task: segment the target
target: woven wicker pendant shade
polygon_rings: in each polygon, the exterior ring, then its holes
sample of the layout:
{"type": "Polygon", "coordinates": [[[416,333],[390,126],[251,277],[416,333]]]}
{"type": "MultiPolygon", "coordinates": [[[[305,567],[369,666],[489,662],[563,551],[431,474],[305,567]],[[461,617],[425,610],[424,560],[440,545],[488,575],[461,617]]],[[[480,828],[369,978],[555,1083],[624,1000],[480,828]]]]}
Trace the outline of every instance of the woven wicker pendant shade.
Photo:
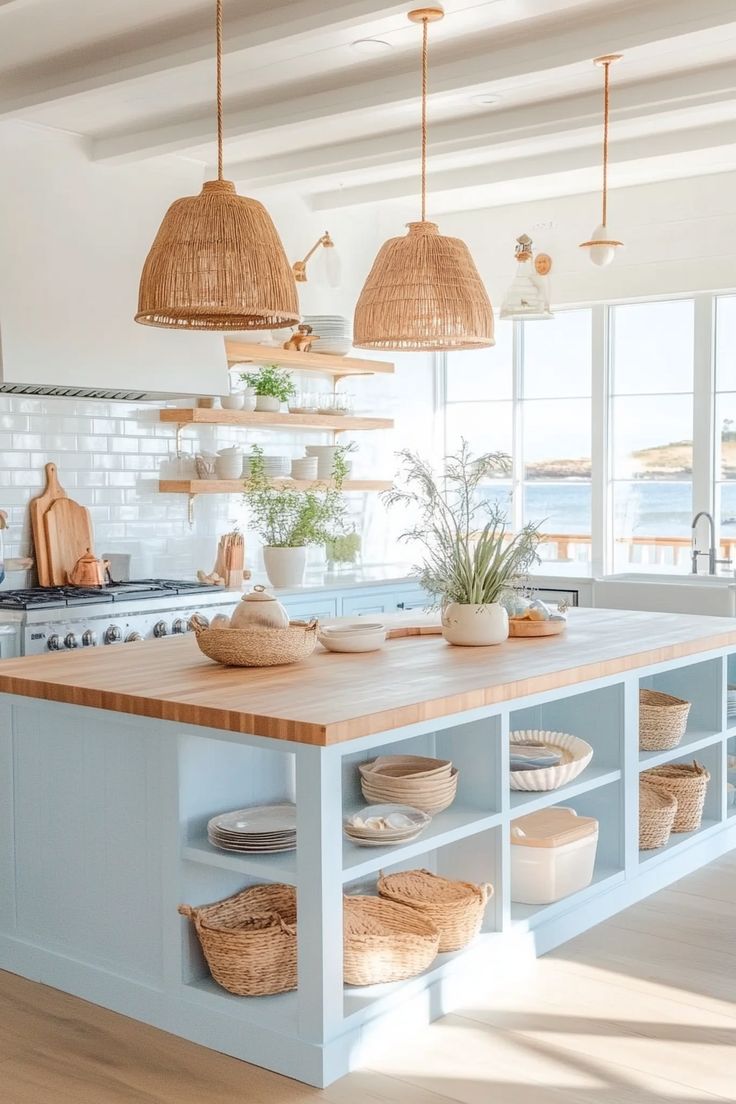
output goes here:
{"type": "Polygon", "coordinates": [[[357,347],[411,351],[430,351],[471,349],[493,345],[493,314],[490,303],[467,246],[462,240],[441,235],[436,224],[426,221],[408,223],[409,234],[387,240],[378,253],[360,296],[354,318],[354,343],[357,347]]]}
{"type": "Polygon", "coordinates": [[[254,199],[238,196],[233,183],[223,179],[222,48],[222,0],[216,1],[218,180],[205,182],[199,195],[178,199],[168,209],[143,267],[135,321],[152,326],[199,330],[262,330],[293,325],[299,321],[298,296],[294,276],[275,226],[264,206],[254,199]]]}
{"type": "Polygon", "coordinates": [[[380,249],[357,302],[354,317],[354,345],[359,348],[404,351],[434,351],[473,349],[495,345],[492,306],[467,246],[462,240],[441,235],[436,224],[426,220],[428,23],[443,17],[441,6],[410,11],[409,20],[422,23],[422,82],[421,221],[408,223],[408,235],[389,239],[380,249]]]}

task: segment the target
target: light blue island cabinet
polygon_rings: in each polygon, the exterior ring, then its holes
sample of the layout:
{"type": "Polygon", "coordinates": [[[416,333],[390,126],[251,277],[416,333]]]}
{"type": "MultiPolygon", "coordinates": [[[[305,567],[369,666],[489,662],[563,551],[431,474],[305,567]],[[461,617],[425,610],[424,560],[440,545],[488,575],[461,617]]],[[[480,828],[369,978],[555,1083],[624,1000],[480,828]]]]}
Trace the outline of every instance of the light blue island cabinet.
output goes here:
{"type": "Polygon", "coordinates": [[[124,647],[5,661],[0,668],[0,967],[53,986],[213,1048],[320,1086],[369,1060],[373,1047],[476,996],[492,997],[496,970],[552,948],[736,845],[736,818],[727,804],[727,753],[736,753],[736,731],[726,712],[726,684],[736,681],[736,623],[728,619],[576,609],[563,636],[542,640],[513,640],[492,649],[452,648],[436,637],[397,639],[375,654],[340,657],[320,650],[301,665],[259,671],[218,667],[202,656],[191,636],[124,647]],[[495,887],[479,937],[464,951],[442,955],[421,975],[404,983],[359,989],[342,981],[342,894],[374,891],[378,872],[417,866],[495,887]],[[299,982],[297,991],[259,999],[232,996],[212,982],[190,924],[177,913],[179,903],[202,904],[262,882],[284,882],[297,887],[299,982]],[[361,806],[357,764],[383,752],[429,754],[452,759],[459,771],[458,797],[418,838],[397,848],[361,849],[342,837],[343,816],[361,806]],[[559,803],[599,819],[600,835],[593,881],[578,893],[545,907],[516,904],[510,877],[510,825],[514,817],[559,803]],[[707,766],[711,776],[701,826],[657,851],[638,850],[639,771],[657,763],[695,759],[707,766]],[[572,732],[595,749],[591,765],[569,785],[550,793],[509,792],[508,731],[529,727],[572,732]],[[216,812],[285,798],[297,801],[298,849],[282,855],[244,855],[215,850],[206,839],[206,823],[216,812]],[[660,688],[693,702],[681,746],[667,752],[638,751],[638,697],[641,686],[660,688]]]}

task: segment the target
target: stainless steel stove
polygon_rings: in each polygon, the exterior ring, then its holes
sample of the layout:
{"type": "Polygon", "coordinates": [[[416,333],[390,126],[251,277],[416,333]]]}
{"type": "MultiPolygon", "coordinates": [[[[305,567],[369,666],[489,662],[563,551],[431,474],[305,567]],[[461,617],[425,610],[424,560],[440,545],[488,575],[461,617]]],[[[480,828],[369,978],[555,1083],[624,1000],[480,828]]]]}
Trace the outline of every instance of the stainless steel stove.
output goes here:
{"type": "Polygon", "coordinates": [[[62,586],[0,591],[0,627],[4,627],[2,655],[28,655],[105,645],[116,645],[189,632],[191,615],[196,611],[231,612],[240,596],[235,592],[183,580],[145,579],[111,584],[98,588],[62,586]]]}

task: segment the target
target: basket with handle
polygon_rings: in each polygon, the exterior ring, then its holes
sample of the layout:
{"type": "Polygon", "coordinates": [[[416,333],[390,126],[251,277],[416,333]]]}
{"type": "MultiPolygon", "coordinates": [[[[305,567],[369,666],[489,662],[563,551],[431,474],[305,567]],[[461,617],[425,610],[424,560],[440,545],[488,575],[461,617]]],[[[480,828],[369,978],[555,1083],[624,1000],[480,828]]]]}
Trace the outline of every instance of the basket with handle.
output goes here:
{"type": "Polygon", "coordinates": [[[418,911],[435,925],[440,935],[439,952],[456,951],[467,945],[479,933],[487,903],[493,895],[493,886],[489,883],[477,884],[450,880],[424,869],[418,869],[379,876],[378,891],[380,896],[418,911]]]}
{"type": "Polygon", "coordinates": [[[653,751],[668,750],[678,746],[685,732],[691,707],[691,703],[668,694],[647,688],[641,688],[639,692],[639,750],[653,751]]]}
{"type": "Polygon", "coordinates": [[[440,937],[436,926],[419,911],[380,897],[366,896],[346,896],[344,902],[344,984],[362,986],[403,980],[417,975],[429,966],[436,956],[440,937]]]}
{"type": "Polygon", "coordinates": [[[309,622],[291,621],[286,629],[260,625],[252,625],[242,629],[229,627],[209,628],[200,615],[194,614],[191,619],[199,649],[207,657],[227,666],[254,667],[276,666],[298,662],[310,656],[316,647],[318,622],[314,620],[309,622]]]}
{"type": "Polygon", "coordinates": [[[672,795],[677,800],[677,809],[672,830],[677,833],[697,830],[701,824],[705,800],[710,774],[703,765],[693,760],[692,764],[672,763],[649,769],[642,774],[644,778],[672,795]]]}
{"type": "Polygon", "coordinates": [[[251,887],[218,902],[196,907],[180,904],[178,912],[193,921],[194,927],[212,976],[217,983],[233,994],[244,996],[271,995],[295,989],[297,985],[296,895],[294,888],[284,884],[270,884],[251,887]]]}
{"type": "Polygon", "coordinates": [[[664,846],[669,840],[678,806],[677,800],[670,792],[640,777],[639,786],[639,850],[652,850],[664,846]]]}

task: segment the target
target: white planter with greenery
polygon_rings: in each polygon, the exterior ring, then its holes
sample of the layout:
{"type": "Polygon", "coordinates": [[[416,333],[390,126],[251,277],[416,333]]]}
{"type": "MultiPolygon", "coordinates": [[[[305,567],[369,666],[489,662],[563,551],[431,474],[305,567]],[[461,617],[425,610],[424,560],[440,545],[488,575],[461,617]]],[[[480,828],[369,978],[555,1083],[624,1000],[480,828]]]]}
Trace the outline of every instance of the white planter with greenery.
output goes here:
{"type": "Polygon", "coordinates": [[[287,370],[280,369],[276,364],[262,365],[257,372],[247,373],[241,373],[240,378],[246,385],[247,390],[255,393],[255,411],[276,413],[280,411],[283,403],[287,401],[295,392],[295,387],[287,370]]]}
{"type": "Polygon", "coordinates": [[[301,584],[304,575],[307,546],[322,545],[345,532],[346,503],[341,490],[347,469],[345,458],[348,446],[340,447],[334,457],[330,486],[317,482],[305,491],[295,490],[271,481],[266,475],[263,451],[258,445],[251,448],[249,476],[245,484],[245,495],[249,510],[248,524],[263,540],[264,565],[270,582],[277,587],[296,586],[301,584]]]}
{"type": "Polygon", "coordinates": [[[306,564],[306,546],[288,547],[264,546],[263,551],[264,566],[270,582],[275,587],[287,587],[300,586],[303,581],[306,564]]]}
{"type": "Polygon", "coordinates": [[[536,549],[540,539],[537,526],[527,525],[511,539],[507,536],[505,515],[499,504],[487,498],[488,479],[509,473],[509,458],[501,453],[491,453],[474,458],[464,440],[460,452],[446,458],[441,477],[436,477],[430,465],[412,452],[402,451],[401,484],[382,496],[388,504],[398,506],[416,520],[411,528],[402,534],[402,538],[420,546],[425,556],[414,572],[419,583],[442,609],[443,634],[448,643],[469,646],[500,645],[508,636],[508,616],[500,601],[506,591],[522,579],[537,560],[536,549]]]}

